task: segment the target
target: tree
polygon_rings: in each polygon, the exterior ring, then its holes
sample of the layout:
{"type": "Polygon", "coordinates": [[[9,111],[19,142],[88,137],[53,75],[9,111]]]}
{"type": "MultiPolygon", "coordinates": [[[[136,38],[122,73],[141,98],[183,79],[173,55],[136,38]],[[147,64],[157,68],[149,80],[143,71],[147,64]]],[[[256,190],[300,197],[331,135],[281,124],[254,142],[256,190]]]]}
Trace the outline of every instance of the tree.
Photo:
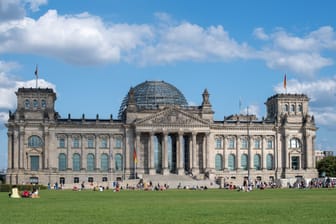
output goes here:
{"type": "Polygon", "coordinates": [[[317,168],[320,176],[322,176],[322,174],[325,174],[325,176],[332,177],[336,177],[336,157],[334,156],[328,156],[324,158],[317,162],[317,168]]]}

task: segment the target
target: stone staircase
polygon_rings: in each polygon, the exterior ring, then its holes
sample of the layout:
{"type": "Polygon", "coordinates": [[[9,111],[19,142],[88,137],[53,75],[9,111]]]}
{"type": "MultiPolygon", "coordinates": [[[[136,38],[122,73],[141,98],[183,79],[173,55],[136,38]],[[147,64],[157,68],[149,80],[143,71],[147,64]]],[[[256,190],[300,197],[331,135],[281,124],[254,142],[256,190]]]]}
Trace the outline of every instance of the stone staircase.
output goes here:
{"type": "MultiPolygon", "coordinates": [[[[198,179],[185,175],[180,175],[170,174],[168,175],[144,175],[142,181],[143,179],[143,182],[148,184],[151,182],[153,186],[159,186],[168,185],[170,189],[183,188],[199,188],[203,187],[212,188],[219,188],[219,185],[215,183],[215,182],[208,179],[198,179]]],[[[128,180],[124,180],[121,184],[124,188],[127,184],[130,187],[136,187],[136,186],[140,181],[140,179],[130,179],[128,180]]]]}

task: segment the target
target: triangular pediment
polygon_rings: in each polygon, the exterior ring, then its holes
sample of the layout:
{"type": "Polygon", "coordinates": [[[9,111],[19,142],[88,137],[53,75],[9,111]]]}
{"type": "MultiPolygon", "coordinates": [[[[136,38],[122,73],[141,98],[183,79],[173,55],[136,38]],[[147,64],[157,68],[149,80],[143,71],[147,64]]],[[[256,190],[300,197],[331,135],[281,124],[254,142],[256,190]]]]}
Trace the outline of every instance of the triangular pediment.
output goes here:
{"type": "Polygon", "coordinates": [[[201,127],[209,126],[209,122],[206,120],[204,120],[193,115],[178,108],[172,107],[171,107],[150,116],[144,118],[135,122],[135,125],[140,126],[144,125],[161,126],[169,125],[170,126],[203,126],[201,127]]]}
{"type": "Polygon", "coordinates": [[[33,148],[27,151],[29,152],[27,153],[32,154],[41,154],[42,151],[36,148],[33,148]]]}

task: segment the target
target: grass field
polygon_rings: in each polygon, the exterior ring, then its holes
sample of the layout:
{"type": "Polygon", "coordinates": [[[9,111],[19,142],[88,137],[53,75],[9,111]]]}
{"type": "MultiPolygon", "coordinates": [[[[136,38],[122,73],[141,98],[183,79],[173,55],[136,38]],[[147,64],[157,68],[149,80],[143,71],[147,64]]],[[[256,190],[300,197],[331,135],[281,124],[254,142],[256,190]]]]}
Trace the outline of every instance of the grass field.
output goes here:
{"type": "Polygon", "coordinates": [[[100,192],[88,191],[75,192],[68,190],[59,191],[49,190],[40,191],[40,199],[10,199],[6,193],[0,193],[0,223],[7,224],[19,224],[23,223],[36,224],[42,224],[55,223],[59,224],[70,223],[78,224],[91,223],[127,223],[131,224],[152,223],[158,224],[163,223],[171,224],[182,223],[250,223],[256,223],[260,224],[267,223],[291,223],[295,224],[302,223],[308,224],[329,223],[336,223],[336,189],[316,189],[310,190],[291,189],[271,190],[244,192],[221,190],[194,191],[190,190],[172,190],[160,192],[130,191],[115,192],[109,191],[100,192]]]}

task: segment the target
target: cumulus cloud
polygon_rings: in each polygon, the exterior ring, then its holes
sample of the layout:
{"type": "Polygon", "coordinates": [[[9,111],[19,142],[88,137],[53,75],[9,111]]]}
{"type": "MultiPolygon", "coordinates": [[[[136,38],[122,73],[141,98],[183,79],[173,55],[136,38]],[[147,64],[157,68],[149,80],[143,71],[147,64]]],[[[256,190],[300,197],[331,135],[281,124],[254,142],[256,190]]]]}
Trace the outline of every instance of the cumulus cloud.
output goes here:
{"type": "MultiPolygon", "coordinates": [[[[300,81],[296,79],[287,80],[287,93],[303,93],[307,95],[310,99],[310,111],[315,117],[316,122],[320,125],[323,125],[329,127],[333,127],[336,122],[336,77],[332,77],[313,81],[300,81]]],[[[280,93],[284,92],[283,84],[281,83],[274,87],[276,92],[280,93]]]]}
{"type": "MultiPolygon", "coordinates": [[[[164,64],[175,63],[181,61],[224,61],[240,59],[256,59],[265,61],[266,65],[272,69],[286,71],[302,76],[307,75],[312,77],[319,70],[335,63],[325,52],[336,50],[336,35],[334,29],[329,26],[321,27],[304,35],[295,35],[278,28],[273,32],[268,33],[261,27],[254,28],[253,35],[262,42],[260,49],[255,49],[245,42],[237,42],[221,24],[205,27],[185,21],[183,22],[174,21],[170,15],[160,11],[154,15],[160,21],[156,24],[134,24],[120,23],[116,24],[104,22],[100,17],[85,13],[74,15],[59,15],[56,10],[49,10],[37,19],[24,17],[24,13],[14,13],[16,20],[1,20],[0,25],[0,54],[10,53],[33,54],[58,58],[72,64],[88,65],[125,62],[143,65],[164,64]]],[[[0,2],[0,10],[8,12],[23,9],[23,4],[28,5],[31,10],[37,10],[41,5],[46,4],[47,0],[10,0],[6,3],[0,2]]],[[[11,13],[0,15],[11,15],[11,13]]]]}
{"type": "Polygon", "coordinates": [[[255,28],[253,32],[253,34],[257,39],[264,40],[268,40],[269,38],[269,37],[265,32],[263,28],[259,27],[257,28],[255,28]]]}
{"type": "Polygon", "coordinates": [[[2,0],[4,1],[0,1],[0,21],[5,21],[22,19],[25,15],[25,11],[24,6],[20,0],[2,0]]]}
{"type": "Polygon", "coordinates": [[[262,27],[254,30],[254,34],[257,38],[266,41],[261,50],[257,50],[257,57],[264,60],[269,67],[273,69],[277,69],[294,72],[295,74],[313,76],[319,70],[335,63],[331,58],[327,56],[327,51],[332,51],[336,49],[336,35],[334,29],[328,25],[317,29],[303,36],[296,36],[287,32],[283,29],[279,29],[272,33],[266,34],[262,27]]]}
{"type": "Polygon", "coordinates": [[[59,16],[56,10],[50,10],[37,20],[25,17],[23,20],[13,22],[0,24],[0,53],[26,53],[46,55],[60,58],[70,63],[81,64],[93,64],[120,61],[121,51],[125,52],[142,44],[143,39],[151,35],[151,30],[149,26],[145,25],[138,25],[118,24],[106,26],[99,17],[95,17],[87,13],[72,15],[59,16]]]}
{"type": "Polygon", "coordinates": [[[246,43],[238,43],[233,39],[229,35],[222,26],[211,26],[207,28],[204,28],[195,24],[186,22],[173,26],[164,27],[156,32],[156,42],[145,46],[141,51],[138,57],[138,61],[140,59],[141,64],[154,64],[169,63],[178,61],[193,60],[199,61],[202,60],[225,60],[241,58],[247,58],[251,57],[251,50],[246,43]]]}
{"type": "MultiPolygon", "coordinates": [[[[4,127],[4,123],[8,120],[8,111],[16,108],[16,102],[17,104],[15,92],[21,87],[30,88],[36,88],[36,80],[32,80],[24,81],[18,80],[11,75],[11,71],[16,69],[18,67],[17,63],[0,61],[0,129],[4,127]]],[[[38,86],[42,88],[51,88],[57,91],[55,85],[46,81],[42,79],[38,79],[38,86]]]]}
{"type": "Polygon", "coordinates": [[[30,9],[34,12],[39,11],[40,6],[45,5],[49,2],[46,0],[24,0],[24,2],[26,2],[29,6],[30,9]]]}

